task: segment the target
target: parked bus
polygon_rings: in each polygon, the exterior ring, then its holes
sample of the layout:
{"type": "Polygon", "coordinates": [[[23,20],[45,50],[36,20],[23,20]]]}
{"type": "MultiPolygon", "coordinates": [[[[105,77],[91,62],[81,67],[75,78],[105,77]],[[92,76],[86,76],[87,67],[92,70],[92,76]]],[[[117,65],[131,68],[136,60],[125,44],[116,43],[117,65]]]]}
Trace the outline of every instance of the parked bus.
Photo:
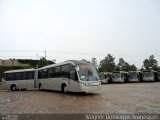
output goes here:
{"type": "Polygon", "coordinates": [[[79,61],[71,60],[70,61],[66,61],[58,64],[49,65],[42,68],[38,69],[38,80],[39,88],[40,90],[44,89],[51,90],[61,91],[65,93],[68,92],[83,92],[90,93],[99,92],[100,90],[101,83],[100,82],[98,74],[96,70],[93,65],[90,64],[83,61],[79,61]]]}
{"type": "Polygon", "coordinates": [[[113,72],[112,75],[112,81],[115,82],[128,82],[128,72],[122,71],[116,71],[118,72],[113,72]]]}
{"type": "Polygon", "coordinates": [[[158,80],[159,82],[160,80],[160,71],[157,72],[158,80]]]}
{"type": "Polygon", "coordinates": [[[35,88],[36,80],[36,70],[34,69],[21,69],[19,70],[12,70],[4,72],[4,74],[2,80],[2,86],[3,88],[10,89],[12,91],[14,91],[19,89],[24,90],[32,88],[35,88]]]}
{"type": "Polygon", "coordinates": [[[111,83],[112,81],[112,73],[110,72],[103,72],[99,73],[99,76],[101,83],[111,83]]]}
{"type": "Polygon", "coordinates": [[[140,71],[129,71],[128,74],[128,81],[131,82],[142,82],[142,72],[140,71]]]}
{"type": "Polygon", "coordinates": [[[142,72],[143,80],[144,81],[158,81],[158,76],[157,71],[151,70],[147,70],[142,72]]]}

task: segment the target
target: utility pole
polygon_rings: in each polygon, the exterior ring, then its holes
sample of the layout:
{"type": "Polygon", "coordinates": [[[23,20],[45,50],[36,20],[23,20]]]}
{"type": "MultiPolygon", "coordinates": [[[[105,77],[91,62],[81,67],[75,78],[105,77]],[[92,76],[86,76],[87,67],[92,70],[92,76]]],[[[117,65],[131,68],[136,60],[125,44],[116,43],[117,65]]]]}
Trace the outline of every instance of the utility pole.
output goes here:
{"type": "Polygon", "coordinates": [[[12,63],[12,71],[13,69],[13,59],[11,59],[12,63]]]}
{"type": "Polygon", "coordinates": [[[46,55],[46,49],[45,52],[45,60],[47,56],[46,55]]]}
{"type": "Polygon", "coordinates": [[[91,62],[93,66],[97,69],[97,65],[98,66],[96,58],[92,58],[91,62]]]}
{"type": "Polygon", "coordinates": [[[36,54],[37,58],[37,62],[36,69],[38,69],[38,54],[36,54]]]}
{"type": "Polygon", "coordinates": [[[36,54],[37,60],[38,62],[38,54],[36,54]]]}

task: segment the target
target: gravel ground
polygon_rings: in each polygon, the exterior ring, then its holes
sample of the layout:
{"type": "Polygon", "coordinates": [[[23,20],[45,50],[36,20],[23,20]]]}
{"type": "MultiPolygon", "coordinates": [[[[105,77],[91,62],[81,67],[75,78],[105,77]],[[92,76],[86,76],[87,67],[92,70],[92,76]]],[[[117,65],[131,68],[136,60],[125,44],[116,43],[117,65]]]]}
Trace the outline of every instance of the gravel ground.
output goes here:
{"type": "Polygon", "coordinates": [[[138,83],[116,84],[106,84],[102,85],[101,93],[97,94],[82,94],[72,93],[64,94],[60,92],[50,91],[26,90],[28,91],[18,91],[12,92],[8,90],[5,90],[0,87],[0,113],[8,113],[19,114],[24,113],[49,114],[70,114],[87,113],[110,114],[144,114],[142,113],[159,114],[160,112],[160,82],[149,82],[145,83],[138,83]]]}

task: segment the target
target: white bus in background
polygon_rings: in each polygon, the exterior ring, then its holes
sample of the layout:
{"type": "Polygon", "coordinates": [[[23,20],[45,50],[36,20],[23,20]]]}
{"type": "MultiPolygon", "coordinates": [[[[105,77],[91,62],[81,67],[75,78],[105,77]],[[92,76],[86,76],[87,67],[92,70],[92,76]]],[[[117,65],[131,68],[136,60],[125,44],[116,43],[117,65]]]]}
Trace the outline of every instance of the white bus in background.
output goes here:
{"type": "Polygon", "coordinates": [[[60,63],[51,65],[49,65],[38,69],[38,80],[39,88],[40,90],[44,89],[51,90],[61,91],[65,93],[68,92],[81,92],[92,93],[96,93],[100,91],[101,84],[99,78],[98,74],[94,66],[90,64],[83,61],[80,61],[71,60],[60,63]]]}
{"type": "Polygon", "coordinates": [[[160,81],[160,71],[157,72],[158,81],[160,81]]]}
{"type": "Polygon", "coordinates": [[[100,71],[99,76],[101,83],[111,83],[112,81],[112,73],[110,72],[101,72],[100,71]]]}
{"type": "Polygon", "coordinates": [[[128,74],[128,81],[131,82],[142,82],[143,78],[142,80],[142,72],[140,71],[129,71],[128,74]]]}
{"type": "Polygon", "coordinates": [[[158,75],[157,71],[151,70],[146,70],[142,72],[143,81],[158,81],[158,75]]]}
{"type": "Polygon", "coordinates": [[[19,70],[12,70],[4,72],[4,74],[2,80],[2,87],[7,89],[11,89],[9,90],[13,91],[20,89],[23,90],[34,88],[35,88],[36,80],[36,70],[34,69],[21,69],[19,70]]]}
{"type": "Polygon", "coordinates": [[[113,72],[112,75],[112,82],[128,82],[128,72],[122,71],[115,71],[117,72],[113,72]]]}

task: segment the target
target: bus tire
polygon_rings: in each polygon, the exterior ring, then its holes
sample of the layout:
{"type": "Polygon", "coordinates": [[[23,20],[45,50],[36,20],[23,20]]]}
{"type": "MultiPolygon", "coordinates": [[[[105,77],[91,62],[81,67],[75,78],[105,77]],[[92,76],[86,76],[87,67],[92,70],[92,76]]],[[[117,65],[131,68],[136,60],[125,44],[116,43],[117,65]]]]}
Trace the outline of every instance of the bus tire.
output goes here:
{"type": "Polygon", "coordinates": [[[16,91],[17,89],[15,84],[11,85],[11,91],[16,91]]]}
{"type": "Polygon", "coordinates": [[[67,93],[67,86],[68,85],[64,84],[62,86],[62,91],[63,93],[67,93]]]}
{"type": "Polygon", "coordinates": [[[42,84],[39,84],[39,90],[43,90],[42,84]]]}
{"type": "Polygon", "coordinates": [[[140,79],[139,82],[143,82],[143,79],[140,79]]]}
{"type": "Polygon", "coordinates": [[[28,89],[25,88],[20,90],[25,91],[28,89]]]}

